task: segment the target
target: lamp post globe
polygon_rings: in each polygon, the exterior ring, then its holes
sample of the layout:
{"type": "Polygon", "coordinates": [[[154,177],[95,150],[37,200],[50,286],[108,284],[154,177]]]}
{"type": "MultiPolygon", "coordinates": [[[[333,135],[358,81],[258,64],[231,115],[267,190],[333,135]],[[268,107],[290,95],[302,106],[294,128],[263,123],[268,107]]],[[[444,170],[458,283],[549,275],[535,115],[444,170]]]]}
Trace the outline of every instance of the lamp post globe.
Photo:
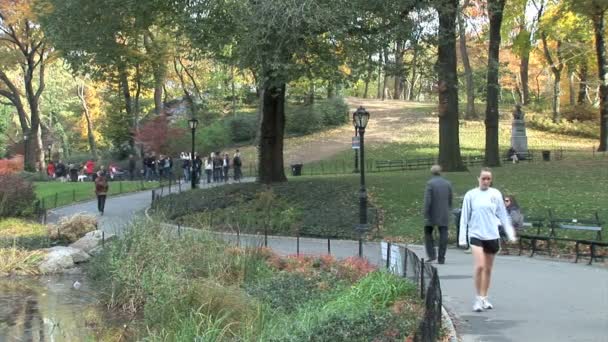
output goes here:
{"type": "Polygon", "coordinates": [[[198,120],[193,117],[189,120],[188,121],[189,126],[191,130],[192,137],[191,160],[190,164],[191,170],[191,189],[195,189],[196,187],[197,182],[194,164],[195,160],[194,158],[195,150],[195,132],[198,125],[198,120]]]}
{"type": "Polygon", "coordinates": [[[359,224],[355,227],[359,234],[359,257],[363,257],[363,234],[368,230],[367,213],[367,196],[365,184],[365,172],[364,139],[365,129],[369,120],[370,113],[361,106],[353,113],[353,121],[358,133],[360,140],[360,172],[359,210],[359,224]]]}

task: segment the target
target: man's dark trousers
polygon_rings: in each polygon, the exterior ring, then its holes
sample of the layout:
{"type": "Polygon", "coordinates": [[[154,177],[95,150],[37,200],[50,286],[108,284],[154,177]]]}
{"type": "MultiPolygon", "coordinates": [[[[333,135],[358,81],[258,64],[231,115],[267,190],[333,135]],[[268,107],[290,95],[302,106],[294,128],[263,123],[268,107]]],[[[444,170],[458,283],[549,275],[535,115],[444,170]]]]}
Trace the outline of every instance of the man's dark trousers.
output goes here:
{"type": "MultiPolygon", "coordinates": [[[[433,260],[437,258],[437,255],[435,249],[435,244],[433,236],[433,232],[434,226],[425,226],[425,245],[426,253],[430,260],[433,260]]],[[[447,248],[448,236],[448,226],[439,226],[439,250],[438,261],[442,263],[445,262],[445,257],[447,248]]]]}

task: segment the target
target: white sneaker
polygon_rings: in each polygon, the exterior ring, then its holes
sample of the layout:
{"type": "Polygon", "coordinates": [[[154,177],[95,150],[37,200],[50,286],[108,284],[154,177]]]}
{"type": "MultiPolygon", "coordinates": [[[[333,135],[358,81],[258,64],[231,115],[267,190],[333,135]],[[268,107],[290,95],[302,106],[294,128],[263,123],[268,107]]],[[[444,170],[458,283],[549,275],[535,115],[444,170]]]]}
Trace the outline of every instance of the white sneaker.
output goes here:
{"type": "Polygon", "coordinates": [[[478,296],[475,300],[473,306],[473,311],[477,312],[481,312],[485,309],[484,308],[483,306],[484,302],[482,298],[478,296]]]}
{"type": "Polygon", "coordinates": [[[487,297],[482,299],[482,308],[485,310],[493,309],[493,305],[488,301],[487,297]]]}

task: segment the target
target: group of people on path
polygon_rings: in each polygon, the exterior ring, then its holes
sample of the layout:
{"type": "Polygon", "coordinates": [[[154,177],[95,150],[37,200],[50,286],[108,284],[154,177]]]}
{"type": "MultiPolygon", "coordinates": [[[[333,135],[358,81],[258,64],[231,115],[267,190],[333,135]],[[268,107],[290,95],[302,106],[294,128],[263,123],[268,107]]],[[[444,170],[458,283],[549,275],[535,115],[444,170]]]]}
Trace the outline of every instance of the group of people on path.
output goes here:
{"type": "Polygon", "coordinates": [[[233,169],[233,178],[235,182],[240,182],[242,178],[242,160],[238,148],[231,159],[228,153],[214,152],[204,159],[196,152],[193,159],[189,153],[181,153],[182,166],[183,174],[185,181],[189,182],[193,176],[196,177],[196,182],[200,184],[203,170],[205,172],[207,184],[214,182],[228,182],[230,178],[230,169],[233,169]]]}
{"type": "MultiPolygon", "coordinates": [[[[463,247],[470,247],[474,262],[474,281],[476,296],[473,305],[473,311],[479,312],[494,308],[488,297],[491,277],[495,256],[499,252],[502,240],[517,241],[515,229],[522,227],[523,223],[523,216],[513,196],[503,196],[500,191],[492,187],[493,175],[492,170],[488,168],[482,168],[478,178],[478,187],[470,190],[465,194],[460,214],[458,244],[463,247]]],[[[425,248],[429,262],[445,263],[448,237],[448,226],[453,200],[453,190],[450,182],[441,176],[441,168],[438,164],[431,167],[432,178],[427,182],[424,195],[425,243],[425,248]],[[439,247],[437,256],[433,235],[433,231],[436,226],[439,231],[439,247]]]]}

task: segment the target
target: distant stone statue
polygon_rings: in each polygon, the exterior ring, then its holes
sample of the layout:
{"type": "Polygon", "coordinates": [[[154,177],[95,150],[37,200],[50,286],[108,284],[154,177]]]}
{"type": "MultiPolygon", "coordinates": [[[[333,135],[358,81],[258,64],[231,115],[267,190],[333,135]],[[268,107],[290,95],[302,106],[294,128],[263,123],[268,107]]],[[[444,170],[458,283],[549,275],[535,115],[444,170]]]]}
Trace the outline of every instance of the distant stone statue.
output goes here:
{"type": "Polygon", "coordinates": [[[509,152],[509,158],[512,158],[514,162],[516,162],[512,157],[514,153],[511,152],[516,152],[515,155],[520,161],[527,154],[528,150],[527,142],[527,138],[524,119],[524,113],[521,107],[521,104],[516,104],[515,108],[513,112],[513,116],[511,136],[511,149],[514,150],[509,152]]]}
{"type": "Polygon", "coordinates": [[[521,108],[521,104],[517,103],[513,112],[513,119],[516,120],[523,120],[524,118],[524,113],[521,108]]]}

